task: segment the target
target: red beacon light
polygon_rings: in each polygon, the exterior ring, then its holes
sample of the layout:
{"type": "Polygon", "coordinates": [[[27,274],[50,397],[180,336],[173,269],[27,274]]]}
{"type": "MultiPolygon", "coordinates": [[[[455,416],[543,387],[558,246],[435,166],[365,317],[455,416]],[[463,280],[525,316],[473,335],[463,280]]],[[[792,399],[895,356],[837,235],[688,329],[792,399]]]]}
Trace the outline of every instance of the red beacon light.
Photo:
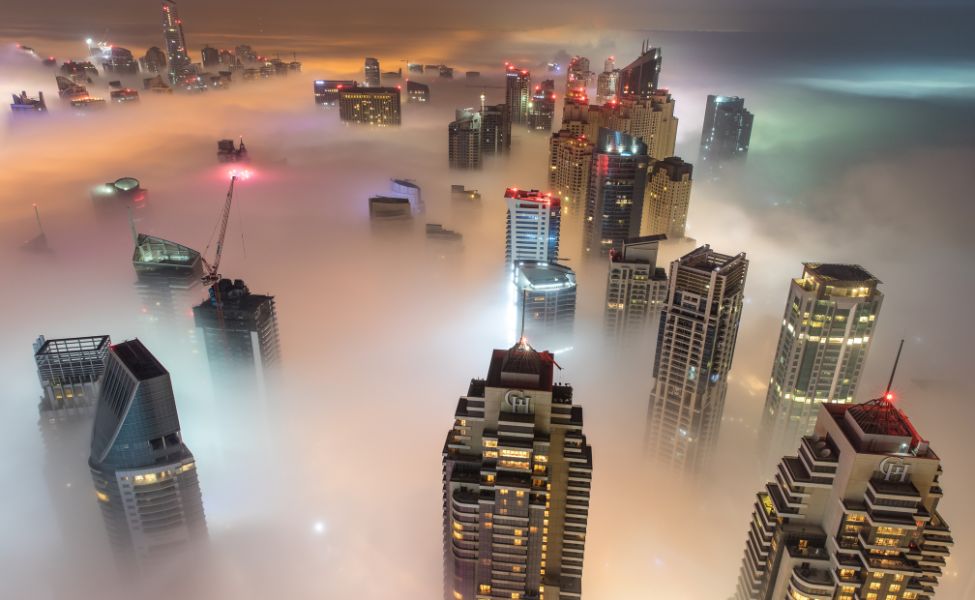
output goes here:
{"type": "Polygon", "coordinates": [[[894,398],[894,394],[891,392],[886,392],[884,398],[889,402],[893,402],[894,398]]]}

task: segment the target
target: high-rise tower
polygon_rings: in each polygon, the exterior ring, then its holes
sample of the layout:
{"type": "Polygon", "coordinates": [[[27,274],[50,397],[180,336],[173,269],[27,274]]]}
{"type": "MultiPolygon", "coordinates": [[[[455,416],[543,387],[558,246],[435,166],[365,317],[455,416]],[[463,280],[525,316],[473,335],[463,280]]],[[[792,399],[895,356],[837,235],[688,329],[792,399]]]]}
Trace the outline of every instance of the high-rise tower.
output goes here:
{"type": "Polygon", "coordinates": [[[509,264],[516,264],[522,262],[555,262],[558,258],[561,217],[561,200],[558,196],[533,190],[522,190],[515,188],[508,188],[505,194],[508,210],[506,230],[506,259],[509,264]]]}
{"type": "Polygon", "coordinates": [[[480,168],[482,164],[481,125],[481,114],[471,109],[456,110],[456,119],[448,125],[448,158],[449,166],[453,168],[472,169],[480,168]]]}
{"type": "Polygon", "coordinates": [[[511,113],[510,108],[507,104],[489,105],[483,105],[482,97],[481,120],[481,134],[482,154],[486,155],[501,154],[509,151],[511,143],[511,113]]]}
{"type": "Polygon", "coordinates": [[[526,124],[531,96],[530,74],[528,70],[520,69],[514,65],[508,64],[506,68],[506,103],[509,109],[510,118],[512,123],[526,124]]]}
{"type": "Polygon", "coordinates": [[[472,380],[466,396],[458,401],[454,422],[443,448],[444,506],[444,600],[485,600],[517,598],[547,600],[581,599],[583,565],[592,471],[592,453],[584,435],[582,408],[572,404],[572,387],[554,382],[554,358],[549,352],[537,352],[523,340],[508,350],[494,350],[486,379],[472,380]]]}
{"type": "Polygon", "coordinates": [[[654,383],[650,397],[646,441],[650,455],[666,466],[691,472],[708,460],[717,441],[743,303],[743,295],[748,263],[744,253],[733,256],[720,254],[705,245],[671,263],[668,296],[660,320],[653,370],[654,383]]]}
{"type": "Polygon", "coordinates": [[[641,231],[643,235],[665,234],[668,239],[679,240],[685,236],[691,189],[693,166],[685,162],[679,157],[669,157],[664,159],[652,161],[648,174],[648,180],[644,198],[641,231]]]}
{"type": "Polygon", "coordinates": [[[593,140],[584,134],[573,134],[568,130],[564,129],[552,135],[550,141],[550,154],[549,185],[569,204],[573,203],[579,206],[585,202],[588,189],[592,158],[595,150],[595,144],[593,140]]]}
{"type": "Polygon", "coordinates": [[[665,270],[656,265],[660,241],[667,238],[663,234],[624,240],[621,251],[611,250],[609,254],[609,267],[607,283],[605,315],[605,329],[609,335],[618,337],[643,334],[653,314],[659,314],[667,295],[667,275],[665,270]]]}
{"type": "Polygon", "coordinates": [[[707,177],[714,179],[719,178],[722,167],[744,160],[748,151],[753,121],[753,114],[744,108],[744,98],[708,95],[700,146],[699,163],[707,177]]]}
{"type": "Polygon", "coordinates": [[[183,440],[169,373],[137,339],[111,346],[96,411],[89,462],[97,499],[100,504],[109,538],[121,567],[125,570],[146,570],[173,552],[185,550],[208,536],[194,457],[183,440]]]}
{"type": "Polygon", "coordinates": [[[618,131],[602,128],[596,142],[588,184],[586,214],[587,225],[585,235],[586,247],[589,252],[608,252],[611,248],[620,249],[624,240],[639,236],[648,162],[647,145],[638,139],[618,131]]]}
{"type": "Polygon", "coordinates": [[[364,62],[364,83],[365,87],[377,88],[381,86],[381,77],[380,64],[377,58],[367,57],[364,62]]]}
{"type": "Polygon", "coordinates": [[[527,117],[527,125],[529,129],[548,132],[551,132],[553,119],[555,113],[556,95],[554,89],[555,84],[553,80],[545,80],[540,84],[536,85],[532,94],[527,117]]]}
{"type": "Polygon", "coordinates": [[[662,59],[662,53],[660,48],[650,46],[648,42],[644,42],[642,47],[640,56],[621,70],[618,79],[617,98],[622,99],[626,97],[648,97],[658,88],[662,59]]]}
{"type": "Polygon", "coordinates": [[[879,280],[859,265],[805,263],[802,276],[791,281],[768,389],[760,436],[770,462],[796,449],[801,437],[812,434],[820,403],[848,404],[853,402],[872,339],[877,317],[884,297],[878,289],[879,280]]]}
{"type": "Polygon", "coordinates": [[[171,83],[175,84],[184,77],[196,73],[188,53],[182,26],[182,21],[179,16],[174,0],[162,0],[162,22],[168,60],[169,76],[171,83]]]}
{"type": "Polygon", "coordinates": [[[888,395],[862,404],[819,404],[815,429],[800,439],[797,453],[783,457],[772,479],[758,495],[746,542],[746,548],[735,600],[776,600],[784,598],[854,600],[928,600],[932,599],[953,542],[948,525],[937,509],[942,496],[940,459],[888,395]]]}

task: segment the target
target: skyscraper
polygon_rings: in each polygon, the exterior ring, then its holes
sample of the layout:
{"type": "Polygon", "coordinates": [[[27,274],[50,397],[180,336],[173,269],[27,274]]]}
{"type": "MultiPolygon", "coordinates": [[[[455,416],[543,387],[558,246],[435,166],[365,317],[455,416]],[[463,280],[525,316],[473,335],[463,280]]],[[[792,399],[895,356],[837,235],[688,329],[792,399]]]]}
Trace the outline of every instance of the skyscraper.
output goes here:
{"type": "Polygon", "coordinates": [[[147,50],[143,58],[140,59],[140,66],[143,71],[147,73],[158,73],[163,71],[167,64],[166,55],[160,48],[153,46],[147,50]]]}
{"type": "Polygon", "coordinates": [[[879,281],[859,265],[805,263],[801,277],[792,280],[788,295],[768,389],[760,436],[770,462],[796,449],[801,437],[812,434],[820,403],[848,404],[853,402],[872,339],[884,295],[877,289],[879,281]]]}
{"type": "Polygon", "coordinates": [[[108,52],[106,59],[102,62],[102,66],[106,73],[123,74],[136,74],[139,70],[139,64],[130,50],[119,46],[112,46],[108,52]]]}
{"type": "Polygon", "coordinates": [[[556,133],[552,134],[550,142],[550,157],[549,186],[557,192],[567,204],[585,202],[595,145],[592,139],[583,134],[574,134],[564,129],[556,133]]]}
{"type": "Polygon", "coordinates": [[[167,556],[206,539],[207,530],[194,457],[183,441],[169,374],[138,339],[111,346],[96,411],[89,465],[108,534],[119,564],[126,570],[146,570],[167,556]]]}
{"type": "Polygon", "coordinates": [[[680,157],[670,157],[660,160],[652,160],[648,175],[648,181],[644,198],[641,231],[642,235],[664,234],[669,239],[677,240],[684,237],[686,227],[692,181],[693,166],[683,161],[680,157]]]}
{"type": "Polygon", "coordinates": [[[481,158],[482,153],[481,136],[481,114],[471,109],[458,109],[456,113],[456,119],[448,125],[448,158],[449,166],[453,168],[473,169],[480,168],[482,163],[481,158]]]}
{"type": "Polygon", "coordinates": [[[600,105],[611,101],[618,100],[617,92],[620,70],[615,67],[615,57],[612,56],[605,60],[603,73],[598,74],[596,88],[596,102],[600,105]]]}
{"type": "Polygon", "coordinates": [[[526,123],[531,95],[530,76],[529,71],[519,68],[509,63],[506,67],[506,105],[508,105],[511,122],[520,124],[526,123]]]}
{"type": "Polygon", "coordinates": [[[280,353],[277,318],[274,297],[252,293],[242,280],[221,279],[209,289],[209,298],[193,308],[196,327],[201,329],[212,374],[216,381],[232,381],[238,385],[263,392],[273,372],[280,364],[280,353]]]}
{"type": "Polygon", "coordinates": [[[196,74],[188,54],[181,20],[178,15],[176,4],[173,0],[162,0],[162,22],[168,60],[170,82],[175,84],[186,76],[196,74]]]}
{"type": "Polygon", "coordinates": [[[221,54],[218,49],[207,45],[201,51],[202,64],[205,68],[216,67],[220,65],[221,61],[221,54]]]}
{"type": "Polygon", "coordinates": [[[422,196],[422,191],[419,185],[415,181],[408,179],[391,179],[390,189],[392,193],[404,197],[408,199],[412,214],[418,214],[425,211],[425,205],[422,196]]]}
{"type": "Polygon", "coordinates": [[[707,461],[717,441],[743,303],[743,295],[748,263],[744,253],[733,256],[718,254],[705,244],[670,264],[668,296],[660,320],[653,370],[654,380],[649,405],[646,441],[649,453],[664,465],[680,470],[693,471],[707,461]]]}
{"type": "Polygon", "coordinates": [[[144,317],[151,322],[163,322],[168,328],[176,325],[175,321],[183,318],[197,292],[203,272],[202,261],[199,252],[185,246],[157,237],[133,232],[135,236],[135,246],[132,258],[133,266],[137,276],[136,284],[142,305],[141,310],[144,317]]]}
{"type": "Polygon", "coordinates": [[[430,99],[430,89],[428,85],[410,80],[407,80],[406,84],[407,88],[407,94],[408,102],[428,102],[430,99]]]}
{"type": "Polygon", "coordinates": [[[719,177],[722,168],[737,161],[744,161],[748,151],[753,120],[753,114],[744,108],[744,98],[710,95],[708,96],[701,138],[699,164],[709,178],[715,179],[719,177]]]}
{"type": "Polygon", "coordinates": [[[561,217],[561,198],[550,193],[542,193],[537,190],[520,190],[516,188],[508,188],[504,194],[508,208],[506,230],[506,262],[516,265],[522,262],[556,262],[558,258],[561,217]]]}
{"type": "Polygon", "coordinates": [[[889,396],[858,405],[820,404],[814,430],[800,439],[797,453],[783,457],[772,479],[758,495],[746,542],[746,549],[737,588],[736,600],[776,600],[782,598],[825,598],[841,600],[928,600],[933,598],[953,541],[948,525],[937,509],[942,496],[940,459],[889,396]]]}
{"type": "Polygon", "coordinates": [[[618,80],[617,97],[620,99],[633,96],[640,97],[648,97],[658,88],[662,59],[662,53],[660,48],[650,46],[648,42],[644,42],[642,47],[640,56],[620,71],[618,80]]]}
{"type": "Polygon", "coordinates": [[[378,59],[370,57],[366,57],[364,64],[364,83],[365,87],[373,88],[377,88],[381,86],[381,76],[380,65],[378,59]]]}
{"type": "Polygon", "coordinates": [[[620,132],[602,128],[599,133],[594,152],[588,184],[586,214],[587,225],[585,235],[587,251],[607,252],[610,248],[621,249],[623,240],[639,236],[648,164],[647,145],[635,138],[620,132]]]}
{"type": "Polygon", "coordinates": [[[396,88],[373,87],[361,88],[354,87],[350,88],[343,88],[339,90],[339,98],[340,120],[351,123],[381,126],[397,126],[401,124],[401,111],[400,90],[396,88]]]}
{"type": "Polygon", "coordinates": [[[527,121],[528,128],[532,130],[539,130],[547,132],[551,132],[553,119],[555,112],[555,101],[556,97],[554,89],[554,80],[546,80],[535,86],[529,106],[527,121]]]}
{"type": "Polygon", "coordinates": [[[443,470],[444,600],[473,600],[521,598],[559,600],[580,599],[592,469],[592,451],[584,436],[582,407],[572,405],[572,387],[554,382],[554,358],[549,352],[536,352],[524,339],[510,349],[493,351],[487,378],[472,380],[466,396],[459,399],[454,421],[443,448],[443,470]]]}
{"type": "Polygon", "coordinates": [[[605,318],[605,330],[609,335],[617,337],[640,334],[644,332],[653,315],[658,314],[666,301],[668,285],[666,270],[657,266],[659,243],[667,237],[661,234],[624,240],[621,251],[609,251],[609,266],[606,295],[605,318]]]}
{"type": "Polygon", "coordinates": [[[648,155],[653,158],[660,159],[673,156],[675,150],[678,120],[674,115],[675,104],[668,90],[660,89],[645,97],[626,97],[603,108],[606,127],[629,134],[643,141],[648,147],[648,155]]]}
{"type": "Polygon", "coordinates": [[[482,105],[481,116],[481,134],[482,154],[489,155],[505,153],[510,150],[511,142],[511,112],[508,104],[488,105],[482,105]]]}
{"type": "Polygon", "coordinates": [[[515,267],[514,281],[517,293],[517,327],[523,327],[524,334],[548,346],[558,348],[571,344],[571,334],[573,330],[576,307],[577,287],[575,272],[570,268],[556,263],[522,262],[515,267]]]}
{"type": "Polygon", "coordinates": [[[358,83],[353,80],[315,80],[313,86],[316,104],[327,106],[335,106],[339,101],[341,89],[350,89],[358,87],[358,83]]]}
{"type": "Polygon", "coordinates": [[[66,597],[79,593],[78,580],[93,568],[99,548],[100,527],[98,523],[98,508],[92,501],[89,472],[84,458],[90,445],[92,425],[111,341],[108,335],[48,340],[41,335],[34,344],[34,356],[42,392],[38,408],[40,429],[45,448],[43,472],[60,535],[58,550],[48,557],[59,564],[57,580],[68,579],[61,596],[66,597]]]}

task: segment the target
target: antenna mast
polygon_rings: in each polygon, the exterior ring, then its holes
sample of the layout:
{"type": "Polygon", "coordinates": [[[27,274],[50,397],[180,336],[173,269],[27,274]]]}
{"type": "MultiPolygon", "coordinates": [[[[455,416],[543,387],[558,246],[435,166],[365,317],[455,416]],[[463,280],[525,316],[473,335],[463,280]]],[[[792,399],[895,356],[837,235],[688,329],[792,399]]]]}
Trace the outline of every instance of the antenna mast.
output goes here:
{"type": "Polygon", "coordinates": [[[905,340],[901,339],[888,383],[884,395],[886,399],[890,393],[892,385],[894,379],[905,340]]]}

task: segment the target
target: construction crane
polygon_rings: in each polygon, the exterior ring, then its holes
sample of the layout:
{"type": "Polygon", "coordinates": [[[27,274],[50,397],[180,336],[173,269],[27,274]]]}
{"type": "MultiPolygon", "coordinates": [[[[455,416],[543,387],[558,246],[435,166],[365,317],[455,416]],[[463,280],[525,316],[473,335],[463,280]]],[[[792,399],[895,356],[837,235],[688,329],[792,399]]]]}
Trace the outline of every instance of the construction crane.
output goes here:
{"type": "Polygon", "coordinates": [[[202,283],[206,286],[210,286],[218,283],[221,278],[219,271],[225,237],[230,216],[234,187],[238,175],[232,175],[230,185],[227,194],[219,225],[219,233],[216,240],[216,246],[214,259],[212,264],[205,258],[209,251],[210,245],[209,242],[201,258],[204,268],[204,272],[201,278],[202,283]]]}

